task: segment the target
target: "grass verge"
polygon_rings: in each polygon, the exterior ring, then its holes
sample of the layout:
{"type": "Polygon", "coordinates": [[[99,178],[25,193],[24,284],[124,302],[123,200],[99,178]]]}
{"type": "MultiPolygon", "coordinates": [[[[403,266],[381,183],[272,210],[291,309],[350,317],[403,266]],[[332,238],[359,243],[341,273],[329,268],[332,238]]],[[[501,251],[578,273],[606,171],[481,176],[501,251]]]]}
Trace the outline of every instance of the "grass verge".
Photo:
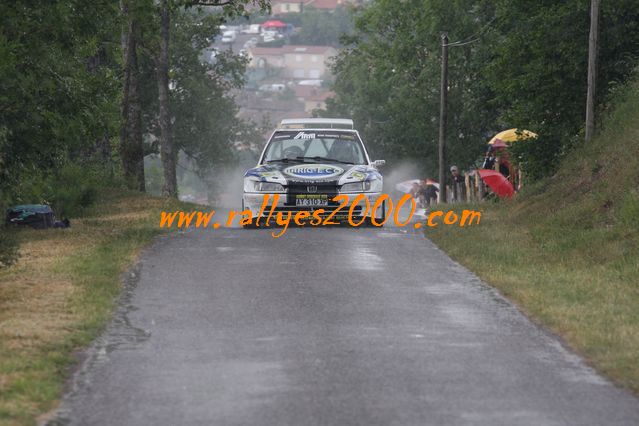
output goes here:
{"type": "Polygon", "coordinates": [[[459,262],[467,266],[517,304],[529,315],[554,331],[599,370],[615,381],[639,394],[639,142],[639,83],[634,83],[625,88],[612,115],[606,119],[600,135],[589,144],[579,147],[568,156],[555,176],[525,189],[516,200],[498,204],[484,203],[481,225],[464,228],[446,227],[426,230],[427,236],[459,262]]]}
{"type": "Polygon", "coordinates": [[[158,222],[161,210],[189,209],[187,204],[147,196],[137,193],[105,192],[94,209],[79,219],[74,219],[70,229],[22,230],[17,234],[21,244],[21,257],[17,264],[0,272],[0,423],[10,425],[35,425],[38,416],[55,407],[74,359],[73,355],[76,350],[88,345],[102,329],[110,316],[115,300],[121,289],[120,275],[133,262],[139,251],[161,232],[158,222]]]}
{"type": "Polygon", "coordinates": [[[634,256],[629,255],[637,241],[622,232],[592,229],[579,231],[540,224],[525,225],[513,222],[510,207],[490,206],[483,208],[481,225],[462,228],[450,227],[426,230],[427,236],[452,257],[475,272],[481,278],[495,287],[530,316],[563,337],[570,346],[585,357],[591,364],[618,383],[639,394],[639,269],[635,245],[634,256]]]}

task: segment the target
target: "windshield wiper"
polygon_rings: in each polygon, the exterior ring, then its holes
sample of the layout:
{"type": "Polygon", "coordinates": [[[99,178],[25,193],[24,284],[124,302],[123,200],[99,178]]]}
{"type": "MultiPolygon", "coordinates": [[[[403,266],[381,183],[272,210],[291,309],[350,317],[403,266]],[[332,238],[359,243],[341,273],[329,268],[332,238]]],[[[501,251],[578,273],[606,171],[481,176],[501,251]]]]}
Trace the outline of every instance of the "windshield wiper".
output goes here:
{"type": "Polygon", "coordinates": [[[297,158],[281,158],[283,159],[279,159],[267,160],[266,163],[275,163],[280,162],[287,163],[293,161],[293,162],[297,162],[304,161],[297,158]]]}
{"type": "Polygon", "coordinates": [[[346,161],[342,161],[337,159],[333,159],[325,157],[317,156],[313,156],[315,157],[297,157],[298,160],[302,160],[303,161],[307,160],[322,161],[326,161],[335,162],[343,164],[347,164],[351,165],[356,163],[346,161]]]}

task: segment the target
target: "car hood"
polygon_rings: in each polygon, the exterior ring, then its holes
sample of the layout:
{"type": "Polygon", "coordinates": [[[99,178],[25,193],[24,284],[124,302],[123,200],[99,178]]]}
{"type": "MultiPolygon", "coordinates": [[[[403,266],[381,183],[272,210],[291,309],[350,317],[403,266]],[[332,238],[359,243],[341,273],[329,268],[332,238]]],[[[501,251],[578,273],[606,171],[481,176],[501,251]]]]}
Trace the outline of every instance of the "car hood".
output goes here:
{"type": "Polygon", "coordinates": [[[259,181],[279,183],[285,185],[292,183],[333,183],[337,185],[342,185],[346,183],[368,180],[381,179],[382,177],[378,170],[374,166],[360,165],[348,165],[332,163],[295,163],[291,164],[283,163],[276,163],[260,166],[250,169],[245,173],[245,177],[249,177],[259,181]]]}

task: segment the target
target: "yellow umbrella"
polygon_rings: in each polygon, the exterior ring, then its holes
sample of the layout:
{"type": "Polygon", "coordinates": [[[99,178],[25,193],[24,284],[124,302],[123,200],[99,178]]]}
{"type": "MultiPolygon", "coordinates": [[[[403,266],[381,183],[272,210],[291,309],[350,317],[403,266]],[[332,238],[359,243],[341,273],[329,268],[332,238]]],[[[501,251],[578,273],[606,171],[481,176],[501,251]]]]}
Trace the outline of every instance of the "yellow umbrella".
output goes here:
{"type": "Polygon", "coordinates": [[[491,146],[499,141],[504,142],[514,142],[521,139],[535,138],[538,136],[536,133],[526,130],[520,130],[518,135],[518,129],[513,128],[508,130],[503,131],[494,136],[489,142],[491,146]]]}

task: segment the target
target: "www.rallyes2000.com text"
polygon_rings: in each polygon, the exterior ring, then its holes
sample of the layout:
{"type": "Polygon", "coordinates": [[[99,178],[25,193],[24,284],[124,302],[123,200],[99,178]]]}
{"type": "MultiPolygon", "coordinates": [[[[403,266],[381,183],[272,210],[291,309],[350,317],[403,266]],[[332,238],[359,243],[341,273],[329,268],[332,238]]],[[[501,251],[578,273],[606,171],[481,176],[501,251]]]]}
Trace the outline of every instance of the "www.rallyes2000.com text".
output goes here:
{"type": "MultiPolygon", "coordinates": [[[[279,233],[272,232],[273,237],[278,238],[285,233],[292,221],[296,226],[321,226],[336,225],[346,223],[351,226],[356,227],[366,224],[380,227],[387,223],[390,218],[396,226],[403,227],[411,224],[416,208],[415,199],[407,193],[395,205],[387,194],[383,194],[371,205],[368,199],[364,194],[360,194],[351,201],[347,195],[341,194],[333,197],[332,201],[339,203],[337,207],[329,211],[320,207],[310,211],[275,211],[279,198],[279,194],[273,194],[273,200],[268,193],[263,198],[262,206],[258,215],[254,216],[252,211],[248,209],[238,212],[233,210],[228,213],[225,226],[230,228],[239,215],[239,225],[244,226],[269,227],[273,226],[282,227],[279,233]],[[410,201],[410,209],[406,217],[402,222],[399,217],[399,210],[410,201]],[[377,214],[385,201],[388,206],[388,212],[384,218],[377,220],[377,214]],[[362,202],[365,207],[364,211],[355,213],[357,208],[362,202]]],[[[161,212],[160,223],[160,228],[170,228],[175,225],[179,228],[187,228],[191,226],[198,228],[204,228],[211,227],[215,230],[221,226],[219,222],[210,223],[216,211],[212,210],[208,212],[191,211],[161,212]]],[[[438,210],[430,213],[425,221],[425,225],[429,227],[437,227],[440,223],[436,220],[441,218],[444,225],[457,225],[461,227],[473,224],[474,219],[478,225],[481,219],[481,212],[470,210],[463,210],[460,216],[451,210],[446,213],[438,210]]],[[[413,227],[418,228],[422,227],[422,222],[413,222],[413,227]]]]}

